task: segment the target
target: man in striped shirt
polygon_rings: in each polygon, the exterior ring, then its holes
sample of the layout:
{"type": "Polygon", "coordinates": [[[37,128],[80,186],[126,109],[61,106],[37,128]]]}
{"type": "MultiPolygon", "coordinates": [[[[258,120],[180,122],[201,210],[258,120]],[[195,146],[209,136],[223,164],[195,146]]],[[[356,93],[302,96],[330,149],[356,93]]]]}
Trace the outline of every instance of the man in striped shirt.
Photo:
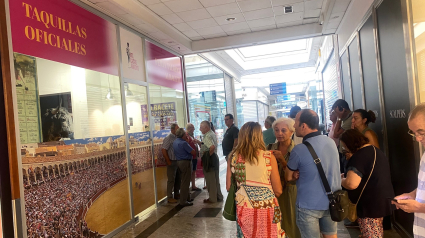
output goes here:
{"type": "MultiPolygon", "coordinates": [[[[414,238],[425,238],[425,153],[421,159],[419,172],[418,179],[418,187],[414,191],[397,196],[395,199],[397,202],[393,201],[392,203],[396,205],[397,209],[401,209],[406,212],[415,214],[415,217],[413,227],[414,238]]],[[[421,104],[416,106],[414,110],[410,113],[408,121],[409,130],[409,134],[411,135],[419,142],[425,147],[425,104],[421,104]]]]}

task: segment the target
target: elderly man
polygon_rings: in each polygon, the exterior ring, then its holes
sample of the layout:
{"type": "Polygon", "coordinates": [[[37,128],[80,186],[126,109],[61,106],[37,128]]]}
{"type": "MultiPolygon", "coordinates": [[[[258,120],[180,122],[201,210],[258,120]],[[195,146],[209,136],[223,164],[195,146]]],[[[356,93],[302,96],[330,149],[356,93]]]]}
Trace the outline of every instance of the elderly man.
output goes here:
{"type": "MultiPolygon", "coordinates": [[[[414,191],[397,196],[392,203],[396,205],[397,209],[401,209],[406,212],[410,213],[414,213],[414,220],[413,229],[414,237],[417,238],[423,237],[425,233],[425,153],[421,159],[419,172],[418,179],[418,187],[414,191]]],[[[408,121],[409,133],[415,140],[425,146],[425,104],[421,104],[416,106],[414,110],[410,113],[408,121]]]]}
{"type": "Polygon", "coordinates": [[[189,123],[186,126],[187,138],[186,140],[193,149],[194,149],[196,153],[197,154],[193,156],[192,165],[192,173],[191,177],[192,185],[192,191],[201,191],[201,189],[196,187],[195,183],[196,177],[197,164],[198,160],[199,153],[199,149],[197,144],[195,144],[194,132],[195,128],[193,124],[189,123]]]}
{"type": "Polygon", "coordinates": [[[177,139],[176,134],[177,129],[179,129],[178,125],[173,123],[170,128],[172,132],[164,139],[162,147],[162,153],[166,161],[167,165],[167,197],[169,203],[177,203],[177,201],[180,197],[179,190],[180,192],[180,172],[178,171],[178,167],[173,148],[173,142],[177,139]],[[174,199],[173,196],[173,189],[174,191],[174,199]]]}
{"type": "MultiPolygon", "coordinates": [[[[297,180],[297,190],[296,207],[297,218],[296,222],[300,231],[302,238],[320,238],[322,233],[324,238],[337,238],[337,223],[331,220],[329,208],[329,199],[324,188],[316,165],[306,145],[300,144],[293,148],[285,171],[287,181],[297,180]]],[[[324,136],[318,131],[319,125],[319,119],[317,113],[308,109],[300,111],[296,117],[294,126],[296,135],[303,138],[303,142],[307,141],[311,144],[320,159],[327,179],[332,191],[336,191],[341,189],[341,178],[339,168],[339,155],[334,141],[326,136],[324,136]]]]}
{"type": "Polygon", "coordinates": [[[209,195],[209,198],[204,200],[204,203],[214,203],[218,201],[223,201],[223,196],[220,189],[219,170],[219,159],[217,155],[217,138],[215,134],[211,130],[210,126],[210,122],[206,121],[202,121],[200,126],[200,130],[203,135],[203,142],[197,141],[201,148],[201,152],[203,159],[203,165],[204,173],[209,195]]]}
{"type": "Polygon", "coordinates": [[[178,167],[181,172],[181,189],[180,206],[191,206],[194,204],[190,201],[194,201],[190,197],[189,187],[190,183],[191,174],[192,168],[192,164],[191,164],[193,156],[197,156],[195,150],[191,147],[187,141],[187,137],[186,133],[183,128],[179,128],[176,132],[177,139],[173,142],[173,148],[178,167]]]}
{"type": "Polygon", "coordinates": [[[274,131],[272,127],[273,124],[276,120],[276,118],[272,116],[268,116],[265,121],[264,124],[264,125],[266,129],[267,130],[263,131],[263,138],[265,145],[266,146],[267,146],[276,142],[276,137],[274,131]]]}
{"type": "Polygon", "coordinates": [[[226,114],[224,119],[225,123],[228,128],[225,133],[223,137],[222,144],[223,154],[226,158],[226,162],[227,161],[227,157],[232,150],[237,146],[238,142],[238,136],[239,130],[234,124],[234,118],[232,114],[226,114]]]}

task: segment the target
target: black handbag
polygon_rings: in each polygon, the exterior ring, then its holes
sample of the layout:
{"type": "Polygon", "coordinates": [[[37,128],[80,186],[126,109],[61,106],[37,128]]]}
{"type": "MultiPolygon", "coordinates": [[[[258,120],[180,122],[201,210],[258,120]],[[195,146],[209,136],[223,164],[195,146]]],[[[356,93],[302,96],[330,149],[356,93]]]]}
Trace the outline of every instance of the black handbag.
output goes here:
{"type": "Polygon", "coordinates": [[[334,192],[332,192],[328,182],[322,166],[321,161],[318,157],[316,153],[310,143],[304,140],[303,144],[305,144],[313,158],[316,165],[319,173],[327,195],[329,199],[329,207],[331,218],[334,222],[339,222],[343,220],[348,216],[349,208],[349,200],[347,191],[343,190],[339,190],[334,192]]]}

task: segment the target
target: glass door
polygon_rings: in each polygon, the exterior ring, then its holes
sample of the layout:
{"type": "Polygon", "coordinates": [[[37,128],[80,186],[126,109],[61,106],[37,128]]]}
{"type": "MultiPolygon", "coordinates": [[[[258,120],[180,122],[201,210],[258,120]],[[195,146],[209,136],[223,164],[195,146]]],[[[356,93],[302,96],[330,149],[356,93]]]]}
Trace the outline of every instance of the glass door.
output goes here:
{"type": "Polygon", "coordinates": [[[136,215],[144,211],[155,204],[155,190],[154,175],[152,159],[152,144],[150,134],[148,108],[148,101],[147,88],[138,84],[124,83],[124,91],[126,108],[128,137],[130,154],[132,179],[131,180],[132,196],[134,211],[136,215]]]}

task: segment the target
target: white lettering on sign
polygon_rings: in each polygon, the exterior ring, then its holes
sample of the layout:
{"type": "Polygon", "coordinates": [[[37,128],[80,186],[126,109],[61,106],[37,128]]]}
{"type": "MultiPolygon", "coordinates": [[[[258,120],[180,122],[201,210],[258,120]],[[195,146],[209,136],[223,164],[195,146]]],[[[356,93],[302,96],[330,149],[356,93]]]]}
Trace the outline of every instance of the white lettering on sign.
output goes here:
{"type": "Polygon", "coordinates": [[[406,116],[405,109],[400,109],[396,110],[390,110],[390,118],[406,118],[406,116]]]}

